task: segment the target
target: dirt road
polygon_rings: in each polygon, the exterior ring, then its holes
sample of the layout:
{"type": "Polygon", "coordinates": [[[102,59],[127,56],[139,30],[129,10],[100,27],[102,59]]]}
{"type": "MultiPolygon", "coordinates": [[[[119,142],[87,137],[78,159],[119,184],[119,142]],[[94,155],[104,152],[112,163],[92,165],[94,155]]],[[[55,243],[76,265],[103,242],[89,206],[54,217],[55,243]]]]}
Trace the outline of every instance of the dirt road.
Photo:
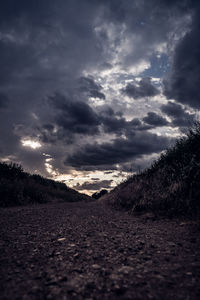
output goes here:
{"type": "Polygon", "coordinates": [[[199,224],[195,222],[179,220],[154,219],[151,215],[147,215],[135,217],[123,212],[118,212],[108,209],[97,203],[63,203],[3,209],[0,210],[0,265],[1,269],[0,276],[0,299],[88,299],[196,299],[200,299],[200,261],[199,224]]]}

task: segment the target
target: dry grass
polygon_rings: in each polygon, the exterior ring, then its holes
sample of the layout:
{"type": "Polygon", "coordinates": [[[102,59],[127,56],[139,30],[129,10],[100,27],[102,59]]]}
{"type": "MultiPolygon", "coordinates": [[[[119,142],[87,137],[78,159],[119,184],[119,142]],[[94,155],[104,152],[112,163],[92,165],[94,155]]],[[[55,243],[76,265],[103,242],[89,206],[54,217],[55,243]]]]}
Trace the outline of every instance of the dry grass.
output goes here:
{"type": "Polygon", "coordinates": [[[113,206],[123,209],[135,211],[148,211],[161,212],[170,215],[199,213],[200,209],[200,136],[200,124],[196,123],[194,127],[190,129],[186,137],[180,138],[173,147],[166,150],[164,154],[162,154],[158,160],[153,163],[151,167],[145,170],[141,173],[130,177],[127,181],[122,183],[109,193],[103,197],[102,201],[105,201],[113,206]]]}
{"type": "Polygon", "coordinates": [[[81,194],[74,190],[69,188],[63,183],[54,181],[43,177],[39,175],[31,175],[23,171],[22,167],[16,164],[10,163],[12,164],[0,163],[0,206],[5,207],[19,205],[23,205],[37,203],[43,203],[55,201],[63,201],[72,202],[84,200],[90,200],[89,196],[81,194]]]}

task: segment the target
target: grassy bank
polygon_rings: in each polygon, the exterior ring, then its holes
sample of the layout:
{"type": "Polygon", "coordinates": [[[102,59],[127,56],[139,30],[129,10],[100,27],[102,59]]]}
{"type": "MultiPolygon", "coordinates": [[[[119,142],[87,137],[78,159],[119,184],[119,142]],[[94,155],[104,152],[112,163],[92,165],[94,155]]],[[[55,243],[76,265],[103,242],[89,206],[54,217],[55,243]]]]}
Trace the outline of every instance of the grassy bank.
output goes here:
{"type": "Polygon", "coordinates": [[[200,212],[200,123],[196,123],[194,127],[188,131],[187,135],[177,140],[174,146],[168,149],[161,155],[159,159],[152,164],[151,167],[138,174],[132,176],[126,181],[122,183],[113,190],[107,195],[104,196],[104,200],[113,205],[125,209],[130,209],[134,211],[147,211],[162,212],[170,215],[179,214],[192,214],[200,212]]]}
{"type": "Polygon", "coordinates": [[[0,163],[0,206],[5,207],[19,205],[23,205],[37,203],[45,203],[55,201],[65,201],[72,202],[86,200],[91,200],[87,195],[81,194],[74,190],[68,187],[63,183],[54,181],[54,180],[47,179],[39,175],[32,175],[27,173],[23,171],[22,167],[16,164],[10,163],[12,164],[0,163]]]}

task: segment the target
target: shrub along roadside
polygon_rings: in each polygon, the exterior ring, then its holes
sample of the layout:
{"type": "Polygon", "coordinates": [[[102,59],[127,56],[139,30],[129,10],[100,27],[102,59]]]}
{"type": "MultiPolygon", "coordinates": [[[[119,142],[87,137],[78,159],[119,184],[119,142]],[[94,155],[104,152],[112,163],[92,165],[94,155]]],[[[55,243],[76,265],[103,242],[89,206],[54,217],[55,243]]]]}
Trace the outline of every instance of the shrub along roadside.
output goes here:
{"type": "Polygon", "coordinates": [[[104,196],[102,200],[106,201],[114,206],[128,210],[137,211],[148,211],[161,212],[169,215],[184,214],[199,214],[200,210],[200,123],[196,123],[193,128],[189,130],[186,136],[178,139],[174,146],[168,149],[162,154],[158,160],[153,163],[151,167],[138,174],[131,176],[126,182],[122,183],[113,190],[107,195],[104,196]]]}
{"type": "Polygon", "coordinates": [[[45,203],[55,201],[63,201],[72,202],[86,200],[90,200],[89,196],[81,194],[74,190],[69,188],[63,183],[54,181],[54,180],[47,179],[39,175],[31,175],[23,171],[22,167],[16,164],[10,163],[12,164],[0,163],[0,206],[5,207],[19,205],[23,205],[37,203],[45,203]]]}

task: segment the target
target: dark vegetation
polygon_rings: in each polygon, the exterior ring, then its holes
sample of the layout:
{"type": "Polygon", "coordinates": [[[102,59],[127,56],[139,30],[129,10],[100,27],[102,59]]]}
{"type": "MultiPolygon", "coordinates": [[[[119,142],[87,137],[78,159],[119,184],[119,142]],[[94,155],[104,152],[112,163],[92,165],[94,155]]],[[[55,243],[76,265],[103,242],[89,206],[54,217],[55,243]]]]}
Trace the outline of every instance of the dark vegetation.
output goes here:
{"type": "Polygon", "coordinates": [[[98,199],[104,195],[108,193],[109,192],[105,189],[103,189],[99,192],[94,192],[96,193],[92,194],[92,198],[97,199],[98,199]]]}
{"type": "Polygon", "coordinates": [[[171,216],[179,214],[188,215],[199,214],[200,210],[200,124],[198,121],[188,132],[186,136],[178,139],[173,147],[169,148],[161,155],[159,159],[152,164],[151,167],[138,174],[132,176],[126,181],[122,183],[109,193],[108,195],[104,196],[104,200],[117,207],[123,208],[128,210],[132,210],[137,212],[144,211],[162,212],[171,216]]]}
{"type": "Polygon", "coordinates": [[[81,194],[74,190],[66,186],[64,183],[45,178],[39,175],[31,175],[23,171],[22,167],[14,163],[7,164],[5,163],[0,163],[0,206],[3,207],[19,205],[31,204],[36,203],[43,203],[55,201],[65,201],[72,202],[84,200],[89,200],[90,198],[88,195],[81,194]]]}

